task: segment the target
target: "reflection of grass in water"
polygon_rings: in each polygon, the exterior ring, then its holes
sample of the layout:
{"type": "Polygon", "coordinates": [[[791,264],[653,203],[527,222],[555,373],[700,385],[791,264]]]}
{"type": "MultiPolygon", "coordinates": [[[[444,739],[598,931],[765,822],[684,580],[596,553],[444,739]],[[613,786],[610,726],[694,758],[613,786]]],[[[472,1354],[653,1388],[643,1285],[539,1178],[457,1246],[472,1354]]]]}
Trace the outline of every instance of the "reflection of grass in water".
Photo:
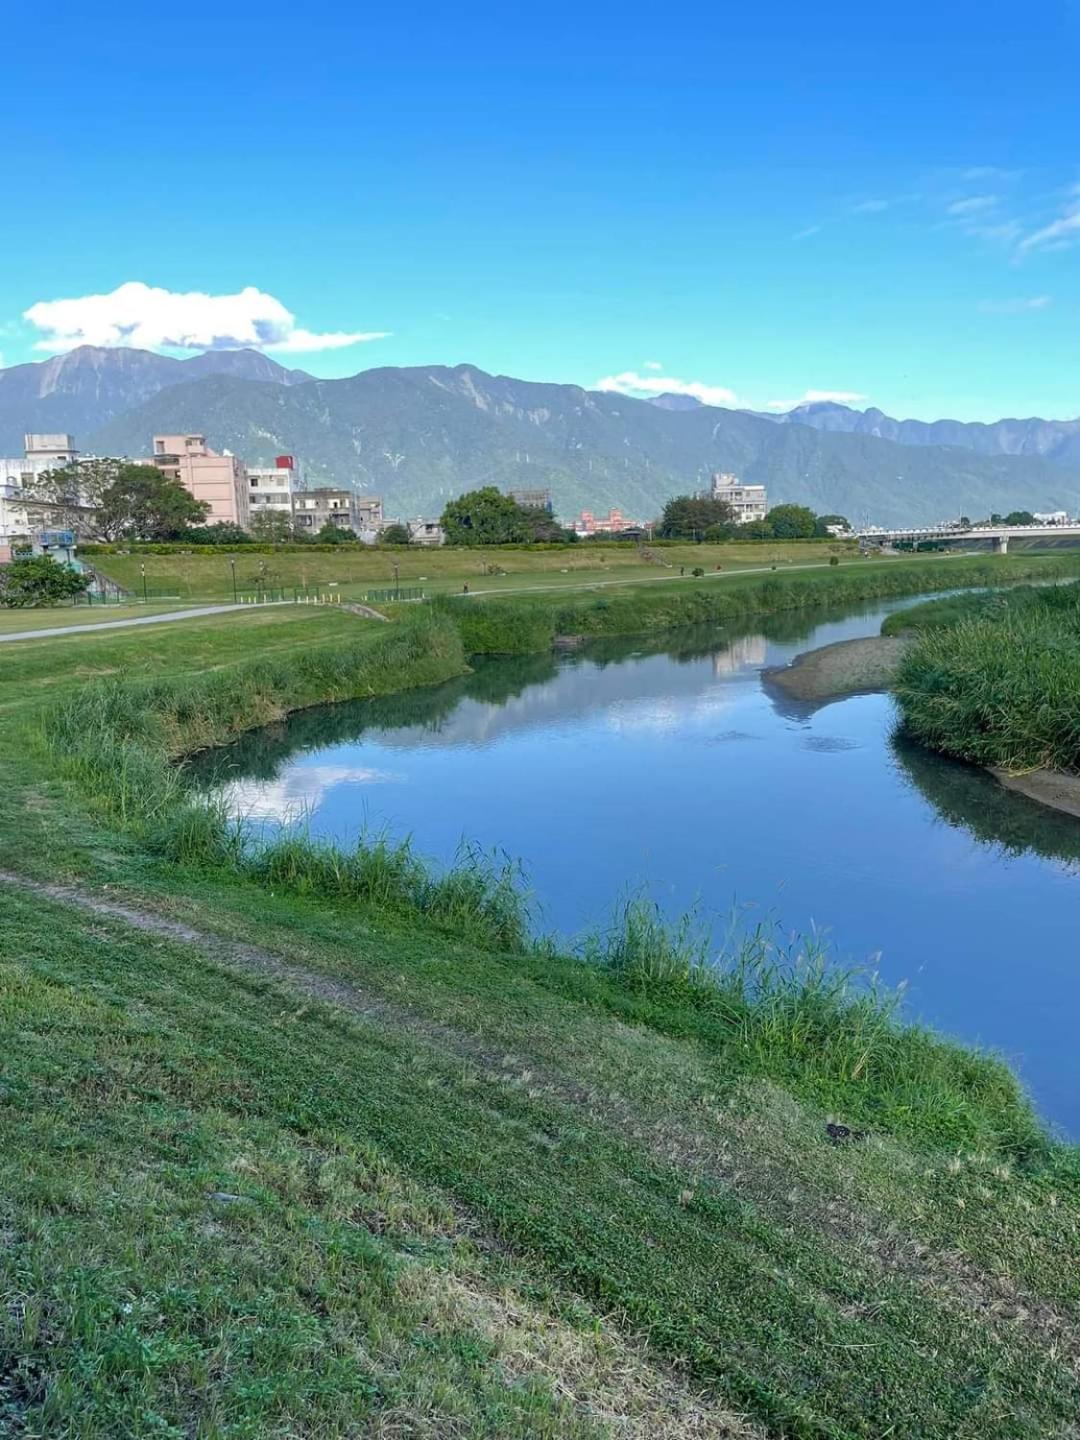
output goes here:
{"type": "Polygon", "coordinates": [[[1080,862],[1080,821],[1002,787],[992,775],[973,765],[949,759],[925,748],[898,728],[890,742],[901,774],[926,798],[950,825],[967,830],[978,840],[1014,855],[1031,852],[1047,858],[1074,864],[1080,862]]]}
{"type": "Polygon", "coordinates": [[[782,644],[810,637],[818,626],[863,612],[847,606],[806,613],[788,613],[760,618],[738,625],[707,625],[651,636],[614,636],[592,640],[580,650],[557,656],[548,650],[533,654],[472,657],[472,672],[434,687],[397,692],[369,699],[319,706],[294,713],[284,721],[241,736],[231,744],[197,755],[188,762],[189,773],[201,788],[211,789],[239,778],[273,781],[294,756],[358,740],[367,732],[417,727],[436,730],[465,699],[498,706],[553,678],[560,669],[581,664],[605,667],[644,657],[664,655],[677,664],[689,664],[724,652],[748,636],[759,635],[782,644]]]}

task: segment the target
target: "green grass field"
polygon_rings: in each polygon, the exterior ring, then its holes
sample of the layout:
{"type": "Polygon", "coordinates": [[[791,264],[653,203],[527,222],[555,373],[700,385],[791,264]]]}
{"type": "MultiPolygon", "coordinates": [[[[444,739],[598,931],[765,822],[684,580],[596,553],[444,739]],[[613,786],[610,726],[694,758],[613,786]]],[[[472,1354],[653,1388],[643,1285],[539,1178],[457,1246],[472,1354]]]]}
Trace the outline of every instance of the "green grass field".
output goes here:
{"type": "Polygon", "coordinates": [[[421,586],[430,593],[469,588],[495,591],[547,584],[591,584],[615,578],[653,578],[700,566],[710,571],[790,564],[827,564],[830,554],[853,556],[856,547],[850,542],[831,544],[776,542],[757,544],[650,546],[577,545],[556,550],[451,547],[386,551],[365,547],[348,547],[334,553],[294,551],[266,555],[245,553],[242,548],[221,555],[145,554],[90,556],[91,564],[111,579],[134,592],[140,584],[144,564],[149,588],[193,599],[232,599],[231,557],[236,559],[237,587],[250,590],[262,576],[267,584],[284,588],[335,584],[349,596],[392,585],[397,564],[401,586],[421,586]]]}
{"type": "MultiPolygon", "coordinates": [[[[455,602],[449,613],[414,608],[392,627],[329,609],[289,608],[0,648],[0,1435],[112,1440],[116,1437],[904,1437],[904,1440],[1036,1440],[1066,1436],[1080,1412],[1080,1161],[1042,1132],[1005,1066],[898,1024],[824,972],[817,986],[793,975],[781,946],[766,950],[778,979],[744,989],[706,984],[640,915],[585,961],[528,944],[499,948],[467,914],[464,924],[360,898],[302,855],[270,876],[157,844],[171,817],[166,755],[304,700],[318,681],[361,693],[419,679],[435,661],[452,671],[457,604],[484,621],[496,643],[500,600],[455,602]],[[153,781],[117,809],[123,778],[96,743],[117,743],[120,767],[147,756],[153,781]],[[42,746],[42,718],[63,710],[67,753],[42,746]],[[833,1143],[826,1122],[843,1121],[869,1133],[833,1143]]],[[[677,582],[612,622],[668,621],[694,607],[677,582]]],[[[612,617],[604,595],[569,601],[584,626],[612,617]]],[[[517,644],[520,605],[506,612],[506,642],[517,644]]]]}

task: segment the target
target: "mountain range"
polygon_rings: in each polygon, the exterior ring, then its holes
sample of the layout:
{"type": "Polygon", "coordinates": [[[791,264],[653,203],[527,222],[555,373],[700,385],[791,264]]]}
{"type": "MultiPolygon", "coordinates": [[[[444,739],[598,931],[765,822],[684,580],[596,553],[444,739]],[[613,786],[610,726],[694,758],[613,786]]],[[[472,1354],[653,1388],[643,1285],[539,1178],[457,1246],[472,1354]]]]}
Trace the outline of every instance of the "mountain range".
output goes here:
{"type": "Polygon", "coordinates": [[[702,487],[713,470],[732,471],[749,483],[765,483],[771,502],[792,501],[884,524],[931,521],[963,512],[974,516],[1013,508],[1080,510],[1080,423],[1004,420],[996,426],[892,421],[880,413],[819,404],[777,417],[705,406],[675,395],[644,400],[572,386],[493,376],[472,365],[373,368],[343,379],[319,380],[252,350],[212,351],[182,361],[139,350],[82,347],[60,357],[0,370],[0,453],[18,455],[25,431],[67,431],[87,453],[146,455],[153,433],[202,432],[212,445],[263,464],[282,451],[299,455],[311,483],[345,484],[384,496],[388,515],[438,514],[447,498],[477,486],[551,488],[559,514],[619,505],[630,515],[651,518],[670,495],[702,487]]]}
{"type": "Polygon", "coordinates": [[[832,433],[858,433],[913,446],[953,446],[968,449],[983,455],[1040,456],[1064,466],[1080,469],[1080,420],[1052,421],[1036,418],[1010,418],[988,423],[958,421],[946,419],[931,422],[893,419],[876,407],[861,411],[834,402],[819,402],[800,406],[772,418],[780,423],[809,425],[813,428],[832,433]]]}

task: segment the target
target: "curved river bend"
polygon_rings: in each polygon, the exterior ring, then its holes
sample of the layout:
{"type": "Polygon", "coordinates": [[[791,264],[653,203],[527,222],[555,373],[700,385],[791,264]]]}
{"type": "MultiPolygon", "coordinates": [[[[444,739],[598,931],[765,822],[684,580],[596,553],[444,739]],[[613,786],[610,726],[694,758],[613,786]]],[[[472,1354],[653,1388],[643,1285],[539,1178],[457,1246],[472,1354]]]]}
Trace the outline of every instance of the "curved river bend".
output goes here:
{"type": "Polygon", "coordinates": [[[1044,1114],[1072,1136],[1080,1134],[1080,1050],[1076,1038],[1080,977],[1073,938],[1080,909],[1080,822],[1003,791],[991,778],[893,739],[893,702],[884,695],[858,696],[815,709],[780,695],[760,673],[811,647],[877,632],[884,614],[916,601],[892,602],[845,612],[775,617],[752,628],[671,633],[658,642],[599,642],[577,654],[480,661],[474,674],[436,689],[309,711],[206,757],[198,766],[205,784],[225,788],[239,809],[272,825],[306,811],[311,833],[348,841],[366,827],[413,835],[418,851],[449,862],[463,837],[521,859],[538,898],[543,926],[570,934],[603,920],[630,890],[644,889],[674,916],[695,905],[721,920],[733,906],[792,931],[824,928],[841,960],[874,965],[888,984],[907,984],[906,1012],[952,1034],[999,1049],[1017,1066],[1044,1114]]]}

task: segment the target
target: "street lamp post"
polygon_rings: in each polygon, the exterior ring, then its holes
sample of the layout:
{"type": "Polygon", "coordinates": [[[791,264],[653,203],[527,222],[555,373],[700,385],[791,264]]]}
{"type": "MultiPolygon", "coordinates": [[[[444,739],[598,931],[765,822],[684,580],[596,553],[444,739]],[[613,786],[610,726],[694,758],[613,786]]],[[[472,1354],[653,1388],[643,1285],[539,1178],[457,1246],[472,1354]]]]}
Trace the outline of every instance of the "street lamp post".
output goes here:
{"type": "Polygon", "coordinates": [[[236,563],[236,559],[231,557],[229,562],[231,569],[234,604],[237,603],[236,563]]]}
{"type": "Polygon", "coordinates": [[[399,597],[400,588],[399,583],[399,564],[395,561],[393,564],[394,586],[395,592],[395,598],[399,597]]]}
{"type": "Polygon", "coordinates": [[[144,605],[147,601],[147,583],[145,562],[140,562],[140,569],[142,581],[142,586],[144,605]]]}

